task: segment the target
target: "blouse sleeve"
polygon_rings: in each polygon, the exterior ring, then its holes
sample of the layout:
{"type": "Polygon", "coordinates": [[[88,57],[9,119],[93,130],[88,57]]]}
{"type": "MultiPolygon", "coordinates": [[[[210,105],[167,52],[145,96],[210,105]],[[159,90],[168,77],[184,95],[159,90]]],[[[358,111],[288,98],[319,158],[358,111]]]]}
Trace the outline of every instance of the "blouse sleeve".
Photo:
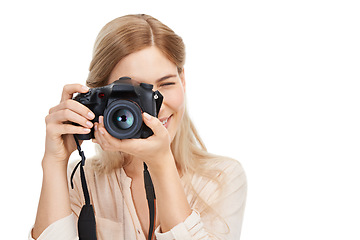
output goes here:
{"type": "MultiPolygon", "coordinates": [[[[38,240],[78,240],[76,226],[75,222],[76,218],[74,214],[72,212],[72,214],[68,216],[58,220],[53,223],[46,228],[37,239],[38,240]]],[[[29,233],[28,238],[30,240],[34,240],[31,235],[32,231],[32,229],[29,233]]]]}
{"type": "Polygon", "coordinates": [[[160,233],[160,225],[155,231],[156,239],[159,240],[176,240],[180,239],[184,240],[201,239],[208,239],[206,231],[204,229],[199,213],[195,210],[193,210],[191,214],[184,222],[179,224],[174,227],[169,231],[165,233],[160,233]]]}
{"type": "Polygon", "coordinates": [[[195,189],[210,206],[214,210],[219,214],[217,215],[210,212],[205,212],[202,216],[195,210],[193,210],[191,215],[183,222],[174,227],[169,231],[164,233],[160,233],[160,226],[155,230],[156,240],[219,240],[240,240],[241,229],[245,206],[247,189],[247,183],[244,171],[240,164],[237,162],[227,166],[222,173],[226,175],[227,179],[220,194],[217,190],[215,186],[208,181],[204,183],[204,179],[193,184],[195,189]]]}
{"type": "MultiPolygon", "coordinates": [[[[48,226],[41,234],[36,240],[78,240],[76,223],[82,206],[82,201],[84,201],[80,195],[80,186],[74,180],[74,189],[72,189],[70,183],[68,184],[72,213],[68,216],[58,220],[48,226]]],[[[70,176],[73,169],[76,163],[74,162],[68,165],[67,178],[69,183],[70,176]]],[[[30,240],[35,240],[32,237],[32,227],[27,238],[30,240]]],[[[79,170],[75,175],[78,174],[79,170]]]]}

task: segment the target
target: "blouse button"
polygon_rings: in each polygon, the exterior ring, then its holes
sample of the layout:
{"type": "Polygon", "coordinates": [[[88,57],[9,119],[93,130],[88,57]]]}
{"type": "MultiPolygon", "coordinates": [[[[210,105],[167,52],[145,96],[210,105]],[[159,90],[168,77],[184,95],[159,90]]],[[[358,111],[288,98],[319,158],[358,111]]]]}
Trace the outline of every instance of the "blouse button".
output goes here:
{"type": "Polygon", "coordinates": [[[141,234],[140,230],[138,228],[137,230],[138,234],[141,234]]]}

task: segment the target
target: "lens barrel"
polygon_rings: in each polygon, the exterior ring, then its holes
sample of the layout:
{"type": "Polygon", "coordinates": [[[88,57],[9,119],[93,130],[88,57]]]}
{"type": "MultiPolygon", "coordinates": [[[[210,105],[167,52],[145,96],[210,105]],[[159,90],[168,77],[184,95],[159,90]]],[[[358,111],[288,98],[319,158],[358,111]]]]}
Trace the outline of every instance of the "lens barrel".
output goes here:
{"type": "Polygon", "coordinates": [[[116,138],[121,139],[125,139],[134,138],[138,137],[142,124],[142,112],[140,106],[136,103],[132,101],[126,100],[115,100],[105,109],[104,116],[104,123],[105,127],[109,134],[116,138]]]}

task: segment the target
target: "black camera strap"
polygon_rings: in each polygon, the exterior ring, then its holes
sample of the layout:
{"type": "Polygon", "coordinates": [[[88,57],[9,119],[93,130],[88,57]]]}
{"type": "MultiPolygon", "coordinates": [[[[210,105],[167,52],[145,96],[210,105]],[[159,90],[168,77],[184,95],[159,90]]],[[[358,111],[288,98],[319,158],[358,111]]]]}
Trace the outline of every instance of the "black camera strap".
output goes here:
{"type": "Polygon", "coordinates": [[[151,240],[155,230],[156,211],[156,200],[155,193],[151,177],[149,171],[148,173],[148,168],[145,162],[144,163],[144,172],[143,170],[144,175],[144,179],[146,194],[148,204],[149,212],[150,223],[149,228],[148,236],[148,240],[151,240]]]}
{"type": "Polygon", "coordinates": [[[84,195],[85,200],[85,204],[82,208],[78,220],[78,232],[79,240],[97,240],[96,231],[96,225],[95,216],[94,212],[93,207],[90,203],[90,199],[84,171],[83,166],[84,168],[86,158],[83,151],[81,149],[80,145],[76,136],[74,134],[74,137],[81,160],[75,167],[71,175],[71,186],[73,190],[73,177],[80,164],[80,171],[81,183],[84,195]]]}
{"type": "MultiPolygon", "coordinates": [[[[96,222],[93,207],[90,203],[90,198],[85,176],[84,168],[86,158],[82,150],[78,140],[74,134],[74,137],[81,160],[75,167],[71,175],[70,182],[71,180],[71,188],[74,189],[73,182],[73,178],[78,167],[80,166],[80,173],[81,183],[85,200],[85,204],[82,208],[78,220],[78,232],[79,240],[97,240],[96,231],[96,222]]],[[[154,236],[156,213],[156,200],[155,193],[151,177],[147,166],[144,162],[144,180],[149,211],[150,221],[149,231],[148,236],[148,240],[152,240],[153,234],[154,236]]]]}

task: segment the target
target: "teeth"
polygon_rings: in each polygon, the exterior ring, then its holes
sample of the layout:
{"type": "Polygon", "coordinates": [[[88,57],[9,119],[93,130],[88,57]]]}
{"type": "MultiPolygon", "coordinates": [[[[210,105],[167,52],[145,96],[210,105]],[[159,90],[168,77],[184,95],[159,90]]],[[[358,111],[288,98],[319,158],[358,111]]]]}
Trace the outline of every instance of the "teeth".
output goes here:
{"type": "Polygon", "coordinates": [[[162,124],[165,125],[167,123],[168,119],[167,119],[163,121],[162,124]]]}

